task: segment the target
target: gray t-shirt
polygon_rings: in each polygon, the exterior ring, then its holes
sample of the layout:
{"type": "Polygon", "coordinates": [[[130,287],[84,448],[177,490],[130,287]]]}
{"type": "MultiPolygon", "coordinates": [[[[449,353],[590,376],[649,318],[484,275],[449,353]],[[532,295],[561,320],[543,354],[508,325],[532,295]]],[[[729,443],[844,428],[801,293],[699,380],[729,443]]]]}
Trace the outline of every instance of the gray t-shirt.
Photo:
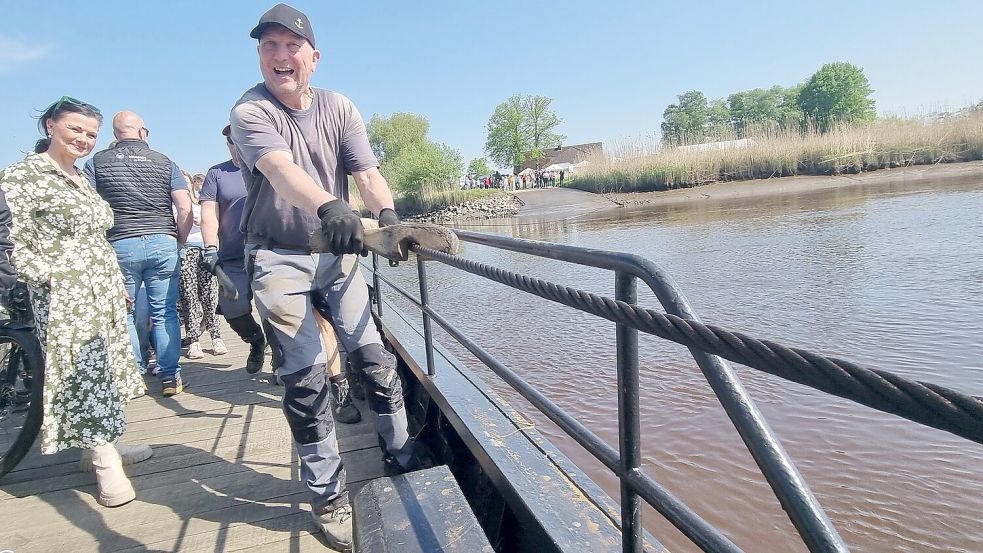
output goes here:
{"type": "Polygon", "coordinates": [[[276,193],[266,177],[254,165],[264,155],[272,151],[288,151],[295,162],[328,192],[348,202],[347,174],[377,167],[378,162],[370,147],[362,118],[352,102],[343,95],[323,89],[314,89],[315,95],[310,108],[301,111],[288,108],[281,103],[260,83],[248,91],[238,100],[231,113],[231,137],[237,148],[244,167],[243,176],[248,191],[240,227],[246,235],[246,242],[269,241],[284,247],[305,247],[312,232],[320,227],[320,222],[310,211],[296,207],[276,193]]]}

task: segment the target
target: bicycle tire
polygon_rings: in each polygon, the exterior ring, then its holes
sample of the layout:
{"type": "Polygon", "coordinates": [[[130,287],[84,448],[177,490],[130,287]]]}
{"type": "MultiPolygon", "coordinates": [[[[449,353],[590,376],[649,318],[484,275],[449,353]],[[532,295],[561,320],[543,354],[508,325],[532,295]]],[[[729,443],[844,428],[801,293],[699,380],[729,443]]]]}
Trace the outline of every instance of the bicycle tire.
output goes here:
{"type": "Polygon", "coordinates": [[[44,371],[43,355],[39,341],[33,331],[25,329],[7,328],[0,326],[0,344],[11,344],[10,355],[3,361],[8,365],[2,368],[7,372],[20,370],[19,364],[23,366],[24,374],[29,375],[31,381],[27,414],[19,432],[5,451],[0,451],[0,478],[15,468],[28,452],[34,443],[41,428],[43,413],[42,399],[43,395],[44,371]]]}

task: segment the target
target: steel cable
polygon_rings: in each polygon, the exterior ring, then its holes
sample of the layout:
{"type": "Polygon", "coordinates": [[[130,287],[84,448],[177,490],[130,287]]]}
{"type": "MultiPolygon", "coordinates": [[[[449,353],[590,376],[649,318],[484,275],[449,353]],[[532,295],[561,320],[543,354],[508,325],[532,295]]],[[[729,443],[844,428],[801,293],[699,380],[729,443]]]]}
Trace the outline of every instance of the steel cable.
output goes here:
{"type": "Polygon", "coordinates": [[[796,348],[789,348],[768,340],[759,340],[747,335],[637,306],[592,293],[515,273],[449,254],[415,245],[411,248],[417,254],[535,295],[674,342],[710,353],[740,364],[935,428],[947,431],[983,445],[983,398],[967,395],[938,385],[911,380],[887,371],[866,368],[845,360],[827,357],[796,348]]]}

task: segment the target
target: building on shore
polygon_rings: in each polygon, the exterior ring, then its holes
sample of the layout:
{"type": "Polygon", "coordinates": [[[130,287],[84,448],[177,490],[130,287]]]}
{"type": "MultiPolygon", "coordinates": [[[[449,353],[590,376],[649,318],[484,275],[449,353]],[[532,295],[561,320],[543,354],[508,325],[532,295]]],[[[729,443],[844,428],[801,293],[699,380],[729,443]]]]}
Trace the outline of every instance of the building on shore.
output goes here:
{"type": "Polygon", "coordinates": [[[537,159],[531,159],[532,152],[525,152],[526,162],[513,168],[515,175],[526,169],[540,170],[551,165],[562,164],[574,165],[587,160],[593,156],[603,154],[602,142],[590,143],[549,148],[542,150],[543,156],[537,159]]]}

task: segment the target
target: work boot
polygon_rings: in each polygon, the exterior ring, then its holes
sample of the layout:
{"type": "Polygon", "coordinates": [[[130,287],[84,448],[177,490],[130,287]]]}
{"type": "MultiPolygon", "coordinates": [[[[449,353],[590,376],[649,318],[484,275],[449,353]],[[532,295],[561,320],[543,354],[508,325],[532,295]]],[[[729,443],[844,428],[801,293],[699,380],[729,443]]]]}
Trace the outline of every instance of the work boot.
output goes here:
{"type": "Polygon", "coordinates": [[[265,360],[266,340],[260,335],[250,343],[250,348],[246,363],[246,371],[251,374],[254,374],[262,370],[265,360]]]}
{"type": "Polygon", "coordinates": [[[96,447],[91,450],[92,463],[96,473],[98,493],[97,499],[98,503],[106,507],[115,507],[123,505],[135,499],[135,492],[122,467],[122,461],[119,453],[113,444],[109,443],[96,447]]]}
{"type": "Polygon", "coordinates": [[[247,314],[226,320],[230,326],[242,340],[250,345],[250,349],[246,362],[246,371],[251,374],[255,374],[261,370],[265,361],[265,357],[266,339],[264,338],[262,329],[259,325],[253,318],[251,314],[247,314]]]}
{"type": "MultiPolygon", "coordinates": [[[[412,453],[409,459],[405,463],[401,463],[394,455],[388,452],[383,448],[383,469],[384,475],[390,477],[425,469],[435,465],[426,450],[425,447],[413,440],[412,447],[412,453]]],[[[380,438],[380,445],[382,448],[382,442],[380,438]]]]}
{"type": "Polygon", "coordinates": [[[347,424],[354,424],[361,421],[361,415],[358,409],[354,404],[350,393],[348,380],[342,374],[329,379],[333,401],[332,408],[332,412],[336,421],[347,424]]]}
{"type": "MultiPolygon", "coordinates": [[[[153,455],[153,451],[150,446],[144,445],[130,445],[116,442],[115,447],[121,458],[121,461],[124,466],[141,462],[149,458],[153,455]]],[[[92,450],[83,450],[79,463],[81,472],[90,472],[94,470],[92,459],[92,450]]]]}
{"type": "Polygon", "coordinates": [[[318,528],[323,534],[330,547],[340,551],[348,552],[352,551],[353,534],[352,521],[352,507],[348,504],[320,513],[312,510],[312,516],[318,528]]]}

